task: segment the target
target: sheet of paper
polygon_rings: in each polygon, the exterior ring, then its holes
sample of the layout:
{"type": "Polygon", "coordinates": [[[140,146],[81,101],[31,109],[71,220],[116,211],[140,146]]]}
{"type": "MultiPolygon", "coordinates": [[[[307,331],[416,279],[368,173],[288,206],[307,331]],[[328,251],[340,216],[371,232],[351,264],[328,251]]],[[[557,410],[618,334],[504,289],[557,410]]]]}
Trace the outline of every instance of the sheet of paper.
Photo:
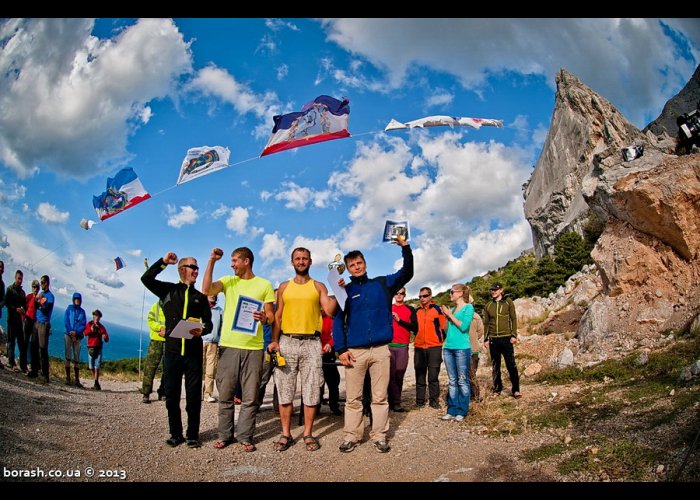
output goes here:
{"type": "Polygon", "coordinates": [[[241,295],[239,298],[238,303],[233,322],[232,329],[246,334],[253,335],[257,334],[258,321],[254,319],[253,312],[262,310],[263,306],[263,302],[248,296],[241,295]]]}
{"type": "Polygon", "coordinates": [[[189,333],[191,329],[203,328],[203,324],[198,321],[190,321],[182,319],[176,326],[174,330],[170,333],[170,337],[177,338],[192,339],[193,335],[189,333]]]}
{"type": "Polygon", "coordinates": [[[336,267],[332,267],[329,271],[327,279],[329,285],[338,302],[341,309],[344,310],[344,306],[347,298],[347,294],[344,288],[338,285],[338,282],[341,277],[336,267]]]}

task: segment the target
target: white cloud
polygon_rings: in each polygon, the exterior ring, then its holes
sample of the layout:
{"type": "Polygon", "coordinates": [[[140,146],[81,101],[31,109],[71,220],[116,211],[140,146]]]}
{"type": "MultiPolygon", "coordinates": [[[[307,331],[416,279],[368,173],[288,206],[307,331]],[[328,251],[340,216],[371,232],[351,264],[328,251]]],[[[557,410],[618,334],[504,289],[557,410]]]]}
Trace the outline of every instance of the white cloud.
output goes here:
{"type": "Polygon", "coordinates": [[[287,252],[286,248],[287,244],[286,240],[280,236],[278,232],[271,234],[265,234],[262,239],[263,241],[262,247],[259,253],[260,257],[264,260],[265,263],[275,260],[280,259],[284,260],[287,256],[287,252]]]}
{"type": "Polygon", "coordinates": [[[118,278],[114,272],[110,273],[98,272],[93,272],[89,270],[86,270],[86,277],[111,288],[121,288],[125,286],[123,282],[118,278]]]}
{"type": "Polygon", "coordinates": [[[140,249],[134,249],[130,250],[127,250],[126,253],[133,256],[138,257],[142,255],[142,250],[140,249]]]}
{"type": "Polygon", "coordinates": [[[184,225],[194,224],[198,220],[199,216],[197,212],[193,207],[188,205],[180,206],[180,210],[178,213],[173,205],[168,205],[167,208],[169,215],[167,223],[168,226],[180,229],[184,225]]]}
{"type": "Polygon", "coordinates": [[[282,80],[288,75],[289,69],[288,65],[287,64],[283,64],[277,68],[277,78],[278,80],[282,80]]]}
{"type": "Polygon", "coordinates": [[[306,187],[302,187],[293,182],[285,181],[282,184],[284,190],[278,192],[274,195],[274,199],[281,201],[285,201],[285,207],[287,208],[302,211],[310,202],[314,207],[323,208],[327,207],[331,194],[330,190],[323,190],[319,191],[306,187]]]}
{"type": "Polygon", "coordinates": [[[273,193],[269,191],[265,190],[264,190],[260,192],[260,198],[263,202],[268,200],[269,198],[273,196],[273,193]]]}
{"type": "Polygon", "coordinates": [[[513,122],[507,125],[508,128],[515,130],[515,140],[521,143],[527,141],[531,138],[528,116],[518,114],[513,120],[513,122]]]}
{"type": "Polygon", "coordinates": [[[140,114],[140,119],[143,124],[147,124],[150,120],[153,115],[153,111],[152,110],[149,106],[145,106],[142,110],[140,114]]]}
{"type": "Polygon", "coordinates": [[[259,51],[273,53],[275,52],[277,48],[276,43],[272,36],[267,34],[262,37],[259,43],[258,47],[256,48],[256,52],[259,51]]]}
{"type": "MultiPolygon", "coordinates": [[[[658,114],[666,101],[686,83],[695,68],[695,60],[683,58],[676,50],[672,39],[664,34],[660,21],[653,19],[351,19],[321,20],[328,38],[356,57],[363,57],[386,75],[385,87],[396,89],[423,67],[452,74],[459,79],[464,88],[479,91],[484,88],[490,75],[512,72],[528,75],[542,75],[553,88],[555,74],[563,67],[575,74],[585,83],[615,104],[629,118],[639,126],[645,125],[645,116],[658,114]]],[[[694,44],[692,52],[698,54],[698,35],[697,20],[669,21],[676,29],[684,31],[694,44]]],[[[367,88],[378,87],[378,82],[360,78],[350,79],[348,71],[337,69],[347,85],[367,88]]]]}
{"type": "Polygon", "coordinates": [[[454,94],[444,90],[440,89],[434,94],[426,97],[425,108],[445,106],[452,103],[454,99],[454,94]]]}
{"type": "Polygon", "coordinates": [[[212,64],[200,70],[189,85],[190,89],[198,91],[205,95],[217,98],[232,105],[238,114],[244,115],[250,113],[262,121],[254,130],[255,137],[264,137],[268,135],[273,116],[281,113],[282,107],[275,92],[268,92],[261,94],[257,94],[246,85],[237,81],[234,76],[228,73],[225,69],[221,69],[212,64]]]}
{"type": "Polygon", "coordinates": [[[26,186],[17,183],[13,183],[9,185],[5,184],[4,180],[0,179],[0,204],[11,204],[25,197],[27,190],[26,186]]]}
{"type": "Polygon", "coordinates": [[[226,221],[226,226],[229,230],[233,231],[238,234],[244,234],[246,231],[249,215],[248,209],[241,207],[236,207],[231,209],[230,208],[229,216],[226,221]]]}
{"type": "Polygon", "coordinates": [[[211,216],[216,219],[217,219],[229,213],[230,208],[224,205],[225,204],[220,203],[219,207],[212,212],[211,216]]]}
{"type": "Polygon", "coordinates": [[[294,24],[290,22],[279,19],[265,19],[265,26],[273,31],[278,31],[284,28],[287,28],[293,31],[300,31],[300,29],[294,24]]]}
{"type": "Polygon", "coordinates": [[[30,19],[26,20],[7,20],[0,25],[0,107],[0,160],[21,176],[31,175],[41,165],[63,174],[78,177],[90,176],[125,162],[130,156],[126,148],[129,134],[150,116],[146,104],[153,99],[164,97],[171,93],[178,76],[191,70],[191,55],[189,47],[173,22],[165,19],[144,19],[125,29],[112,39],[99,39],[91,35],[94,22],[88,19],[30,19]]]}
{"type": "Polygon", "coordinates": [[[61,224],[66,223],[69,217],[69,212],[62,212],[55,206],[47,202],[43,202],[38,205],[37,212],[37,216],[42,222],[52,224],[61,224]]]}

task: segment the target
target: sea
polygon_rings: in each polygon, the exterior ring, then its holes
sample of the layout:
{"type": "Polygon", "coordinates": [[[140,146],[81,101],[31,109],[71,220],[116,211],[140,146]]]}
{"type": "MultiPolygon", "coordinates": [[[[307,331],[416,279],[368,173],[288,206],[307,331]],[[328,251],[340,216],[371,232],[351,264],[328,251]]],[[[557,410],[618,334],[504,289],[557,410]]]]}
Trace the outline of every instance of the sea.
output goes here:
{"type": "MultiPolygon", "coordinates": [[[[103,360],[116,360],[126,358],[138,358],[141,351],[141,357],[145,358],[149,341],[149,333],[147,325],[144,320],[143,331],[106,321],[103,322],[111,340],[103,346],[103,360]]],[[[59,314],[60,318],[53,317],[51,323],[51,334],[49,338],[49,355],[61,358],[65,358],[63,314],[59,314]]],[[[87,363],[88,357],[86,339],[83,338],[79,361],[87,363]]],[[[1,321],[2,328],[6,330],[6,320],[4,313],[1,321]]]]}

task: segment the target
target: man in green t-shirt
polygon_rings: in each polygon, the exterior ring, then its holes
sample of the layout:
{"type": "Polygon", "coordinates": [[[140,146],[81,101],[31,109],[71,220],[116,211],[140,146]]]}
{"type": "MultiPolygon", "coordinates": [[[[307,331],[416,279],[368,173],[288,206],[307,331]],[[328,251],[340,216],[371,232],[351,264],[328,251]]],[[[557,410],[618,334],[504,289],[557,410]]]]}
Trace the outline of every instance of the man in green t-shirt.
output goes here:
{"type": "Polygon", "coordinates": [[[245,452],[251,452],[256,450],[253,440],[256,416],[260,405],[258,394],[261,381],[263,358],[263,325],[271,324],[274,320],[273,304],[275,299],[273,287],[269,280],[256,276],[253,272],[254,254],[248,247],[239,247],[231,253],[231,266],[234,276],[225,276],[214,282],[212,276],[215,263],[223,257],[223,251],[219,248],[212,249],[203,280],[203,290],[207,295],[225,294],[225,305],[219,343],[219,356],[216,379],[219,392],[218,425],[219,438],[214,444],[214,448],[221,449],[234,442],[235,390],[240,381],[242,389],[242,397],[237,436],[245,452]]]}

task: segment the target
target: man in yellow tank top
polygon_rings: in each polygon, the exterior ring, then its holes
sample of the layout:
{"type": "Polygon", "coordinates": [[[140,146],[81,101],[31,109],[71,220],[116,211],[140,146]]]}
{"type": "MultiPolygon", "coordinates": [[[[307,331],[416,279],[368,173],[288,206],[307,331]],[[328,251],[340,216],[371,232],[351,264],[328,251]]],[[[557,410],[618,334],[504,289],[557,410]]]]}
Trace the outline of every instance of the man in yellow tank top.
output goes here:
{"type": "Polygon", "coordinates": [[[290,260],[295,271],[295,277],[280,284],[277,293],[277,305],[272,341],[268,347],[269,352],[279,351],[286,361],[286,365],[275,367],[274,377],[279,399],[279,409],[282,433],[273,448],[278,451],[283,451],[289,448],[294,442],[291,432],[291,421],[297,376],[301,373],[302,394],[304,417],[303,441],[308,452],[320,449],[320,444],[312,431],[317,408],[320,403],[320,388],[323,383],[322,360],[322,352],[320,339],[321,321],[321,307],[329,317],[335,314],[337,306],[335,298],[329,297],[326,286],[308,276],[312,261],[309,249],[300,247],[293,250],[290,260]]]}

